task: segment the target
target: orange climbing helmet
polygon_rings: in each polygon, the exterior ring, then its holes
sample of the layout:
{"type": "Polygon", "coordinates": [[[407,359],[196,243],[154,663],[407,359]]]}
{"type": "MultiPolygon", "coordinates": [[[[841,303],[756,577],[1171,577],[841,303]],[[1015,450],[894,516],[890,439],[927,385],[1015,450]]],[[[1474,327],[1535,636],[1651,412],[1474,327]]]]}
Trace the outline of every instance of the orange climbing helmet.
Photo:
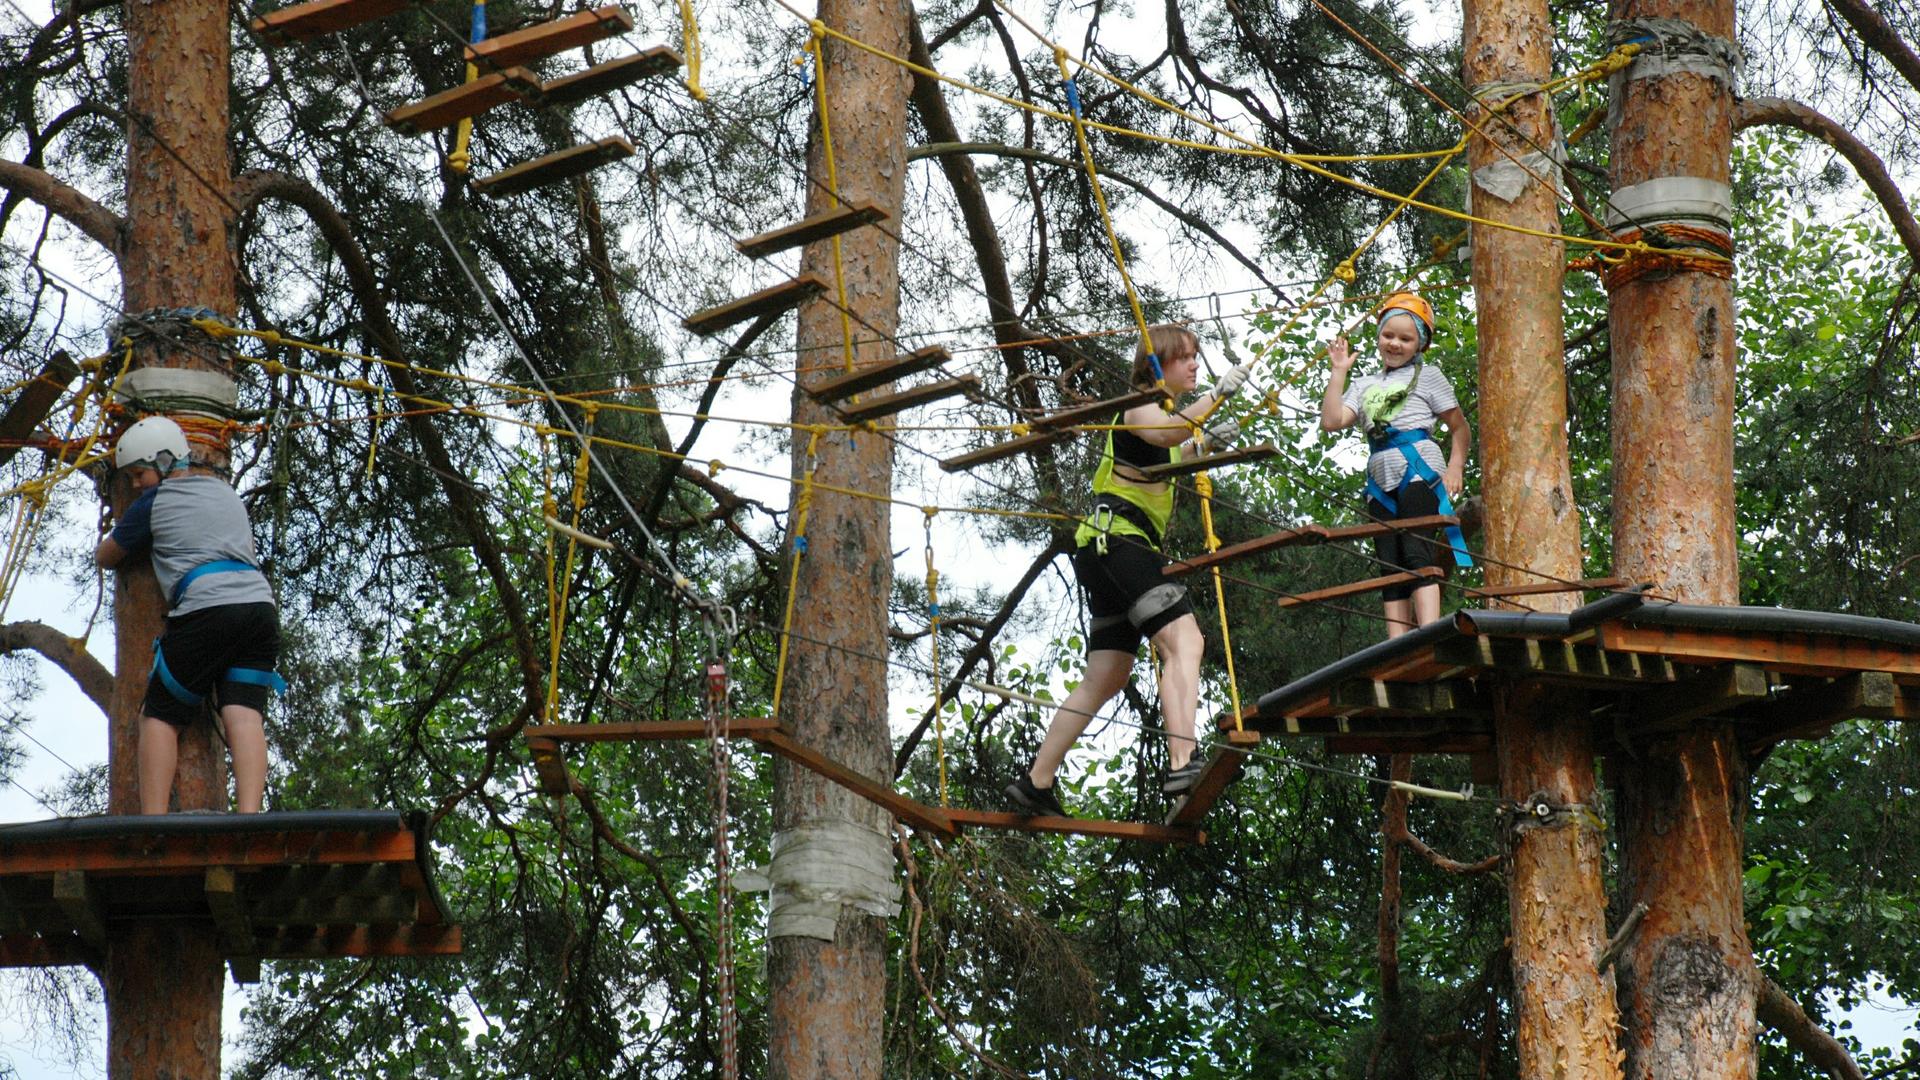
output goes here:
{"type": "Polygon", "coordinates": [[[1435,319],[1433,307],[1428,301],[1415,293],[1402,291],[1391,294],[1382,302],[1378,310],[1379,319],[1383,322],[1395,314],[1405,313],[1413,317],[1417,323],[1423,351],[1430,344],[1435,327],[1435,319]]]}

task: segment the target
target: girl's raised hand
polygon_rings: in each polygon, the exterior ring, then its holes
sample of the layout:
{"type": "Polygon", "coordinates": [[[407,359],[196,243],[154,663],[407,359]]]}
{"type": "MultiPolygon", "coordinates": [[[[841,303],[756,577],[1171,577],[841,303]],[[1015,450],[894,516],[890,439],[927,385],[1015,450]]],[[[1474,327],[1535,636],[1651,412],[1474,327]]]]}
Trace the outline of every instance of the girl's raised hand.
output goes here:
{"type": "Polygon", "coordinates": [[[1337,338],[1328,346],[1327,353],[1332,370],[1338,374],[1343,374],[1349,371],[1354,365],[1356,358],[1349,346],[1347,340],[1344,335],[1337,338]]]}

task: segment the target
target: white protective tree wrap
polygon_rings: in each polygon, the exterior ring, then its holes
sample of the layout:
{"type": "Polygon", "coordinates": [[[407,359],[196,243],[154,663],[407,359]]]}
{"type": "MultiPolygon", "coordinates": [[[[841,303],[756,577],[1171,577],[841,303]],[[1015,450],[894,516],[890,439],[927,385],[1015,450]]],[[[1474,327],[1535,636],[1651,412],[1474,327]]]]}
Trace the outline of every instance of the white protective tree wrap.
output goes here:
{"type": "Polygon", "coordinates": [[[237,382],[230,376],[219,372],[194,369],[163,367],[143,367],[128,373],[120,382],[114,394],[118,403],[147,411],[192,414],[218,419],[229,419],[234,415],[238,400],[237,382]]]}
{"type": "Polygon", "coordinates": [[[771,895],[767,937],[807,937],[833,941],[842,907],[850,907],[876,916],[891,917],[900,911],[901,886],[896,877],[897,865],[888,836],[851,822],[820,821],[776,832],[772,839],[772,859],[762,880],[749,872],[741,874],[741,888],[769,888],[771,895]]]}
{"type": "Polygon", "coordinates": [[[1674,222],[1712,228],[1724,233],[1731,230],[1731,188],[1727,183],[1696,177],[1661,177],[1618,189],[1609,196],[1606,219],[1609,228],[1638,227],[1674,222]]]}

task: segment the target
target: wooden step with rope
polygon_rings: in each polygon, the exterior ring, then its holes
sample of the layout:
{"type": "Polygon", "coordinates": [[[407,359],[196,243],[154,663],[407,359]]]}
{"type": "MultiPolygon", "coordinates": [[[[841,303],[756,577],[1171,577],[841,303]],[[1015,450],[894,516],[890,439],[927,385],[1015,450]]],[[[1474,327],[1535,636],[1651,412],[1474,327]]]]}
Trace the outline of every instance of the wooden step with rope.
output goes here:
{"type": "Polygon", "coordinates": [[[1139,471],[1150,481],[1159,482],[1206,471],[1265,460],[1276,456],[1279,451],[1273,444],[1264,442],[1241,448],[1194,456],[1177,462],[1143,468],[1139,471]]]}
{"type": "Polygon", "coordinates": [[[1538,582],[1513,585],[1465,587],[1464,592],[1471,596],[1498,599],[1517,596],[1619,589],[1629,584],[1627,579],[1614,577],[1538,582]]]}
{"type": "Polygon", "coordinates": [[[1391,521],[1333,527],[1316,524],[1302,525],[1224,547],[1215,552],[1179,560],[1164,568],[1164,575],[1176,577],[1284,547],[1323,543],[1336,540],[1364,539],[1396,531],[1428,530],[1459,523],[1458,517],[1450,515],[1432,515],[1391,521]]]}
{"type": "Polygon", "coordinates": [[[1445,576],[1445,569],[1433,566],[1426,566],[1413,571],[1404,571],[1285,597],[1276,602],[1278,607],[1285,608],[1371,592],[1402,584],[1424,584],[1436,582],[1445,576]]]}
{"type": "Polygon", "coordinates": [[[630,14],[618,5],[608,5],[501,35],[465,46],[464,59],[486,70],[497,70],[549,57],[570,49],[633,31],[634,22],[630,14]]]}
{"type": "Polygon", "coordinates": [[[1203,772],[1186,795],[1176,801],[1166,820],[1167,826],[1196,827],[1223,793],[1241,774],[1253,750],[1261,741],[1260,732],[1251,730],[1229,729],[1223,731],[1228,744],[1213,751],[1203,772]]]}
{"type": "Polygon", "coordinates": [[[868,398],[857,403],[841,406],[839,410],[842,419],[850,423],[859,423],[885,416],[890,416],[917,406],[959,395],[978,395],[981,380],[975,375],[968,374],[890,394],[868,398]]]}
{"type": "Polygon", "coordinates": [[[737,241],[735,247],[743,255],[755,259],[846,233],[858,228],[883,222],[891,217],[887,211],[871,201],[862,201],[836,207],[805,218],[798,222],[737,241]]]}
{"type": "Polygon", "coordinates": [[[1069,439],[1074,433],[1070,428],[1053,431],[1039,431],[989,445],[980,449],[939,461],[940,468],[948,473],[965,471],[979,466],[1043,448],[1069,439]]]}
{"type": "Polygon", "coordinates": [[[881,363],[858,367],[854,371],[802,386],[803,390],[817,403],[830,404],[922,372],[945,365],[951,358],[949,351],[942,346],[931,345],[881,363]]]}
{"type": "Polygon", "coordinates": [[[542,82],[535,103],[545,107],[570,105],[676,71],[685,64],[678,52],[666,46],[656,46],[644,51],[597,64],[577,73],[542,82]]]}
{"type": "Polygon", "coordinates": [[[1053,412],[1032,421],[1029,426],[1036,431],[1049,431],[1091,423],[1110,423],[1113,418],[1141,405],[1171,400],[1168,392],[1160,387],[1133,392],[1119,397],[1073,406],[1053,412]]]}
{"type": "Polygon", "coordinates": [[[522,66],[504,70],[485,74],[473,80],[388,112],[384,118],[386,124],[403,134],[417,135],[469,119],[506,102],[538,94],[541,81],[530,71],[522,66]]]}
{"type": "Polygon", "coordinates": [[[808,299],[826,293],[830,284],[817,274],[807,273],[728,303],[699,311],[683,320],[683,328],[698,335],[708,335],[749,319],[780,313],[792,309],[808,299]]]}
{"type": "Polygon", "coordinates": [[[312,39],[326,34],[345,30],[392,15],[411,5],[414,0],[315,0],[267,13],[253,19],[249,27],[269,48],[312,39]]]}
{"type": "Polygon", "coordinates": [[[542,186],[567,180],[634,155],[634,146],[623,137],[616,136],[576,145],[517,165],[474,181],[470,187],[474,193],[497,198],[520,193],[542,186]]]}

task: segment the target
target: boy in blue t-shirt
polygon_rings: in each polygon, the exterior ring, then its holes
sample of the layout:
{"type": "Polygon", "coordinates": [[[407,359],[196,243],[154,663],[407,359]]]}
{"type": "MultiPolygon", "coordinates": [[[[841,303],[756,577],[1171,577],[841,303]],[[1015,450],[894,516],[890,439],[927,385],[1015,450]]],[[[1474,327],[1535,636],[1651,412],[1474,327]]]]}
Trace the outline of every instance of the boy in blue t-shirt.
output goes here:
{"type": "Polygon", "coordinates": [[[215,476],[188,473],[188,443],[177,423],[152,416],[129,427],[115,447],[115,468],[127,473],[137,496],[96,549],[96,563],[111,570],[142,553],[150,553],[157,583],[169,602],[165,633],[158,642],[139,727],[138,768],[142,814],[167,813],[178,757],[178,732],[202,714],[205,698],[216,689],[235,779],[235,803],[240,813],[262,810],[267,762],[263,715],[270,691],[285,689],[274,670],[279,650],[278,614],[270,584],[257,567],[251,528],[243,503],[228,484],[215,476]]]}

